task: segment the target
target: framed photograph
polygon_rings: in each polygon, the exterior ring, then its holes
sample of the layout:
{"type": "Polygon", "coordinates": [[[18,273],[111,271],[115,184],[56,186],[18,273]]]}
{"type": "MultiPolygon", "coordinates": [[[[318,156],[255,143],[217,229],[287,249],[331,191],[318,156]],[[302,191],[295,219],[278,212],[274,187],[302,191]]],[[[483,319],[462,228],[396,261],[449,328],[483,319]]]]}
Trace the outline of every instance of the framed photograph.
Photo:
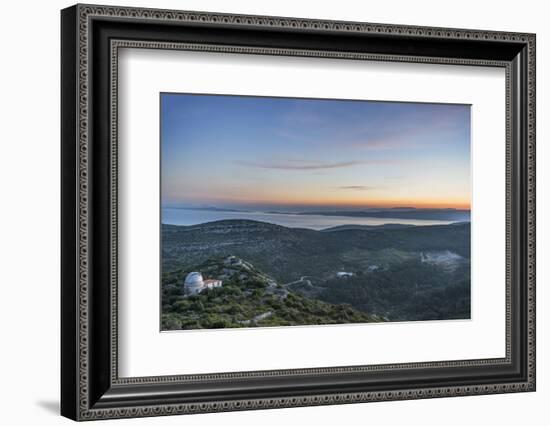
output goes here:
{"type": "Polygon", "coordinates": [[[529,391],[535,391],[535,35],[502,32],[84,5],[77,5],[61,11],[62,85],[62,371],[61,412],[73,420],[133,417],[529,391]]]}

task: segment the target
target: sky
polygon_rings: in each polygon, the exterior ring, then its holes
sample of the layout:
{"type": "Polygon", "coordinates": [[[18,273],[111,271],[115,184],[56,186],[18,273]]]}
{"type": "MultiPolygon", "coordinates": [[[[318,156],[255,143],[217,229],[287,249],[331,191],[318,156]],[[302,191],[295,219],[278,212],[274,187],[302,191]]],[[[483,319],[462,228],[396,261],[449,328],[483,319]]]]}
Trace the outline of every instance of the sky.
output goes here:
{"type": "Polygon", "coordinates": [[[470,105],[262,97],[161,93],[161,188],[162,206],[272,209],[337,208],[349,209],[391,207],[446,208],[470,209],[471,195],[470,154],[470,105]]]}

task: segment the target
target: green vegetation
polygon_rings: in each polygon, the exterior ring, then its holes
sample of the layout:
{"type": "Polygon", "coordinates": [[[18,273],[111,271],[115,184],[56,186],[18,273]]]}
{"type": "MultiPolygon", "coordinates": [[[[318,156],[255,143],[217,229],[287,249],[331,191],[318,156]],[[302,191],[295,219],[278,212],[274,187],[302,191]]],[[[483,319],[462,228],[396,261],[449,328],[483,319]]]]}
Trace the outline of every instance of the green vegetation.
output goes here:
{"type": "Polygon", "coordinates": [[[184,270],[163,274],[162,313],[162,330],[257,327],[323,324],[360,323],[382,321],[380,317],[361,312],[353,308],[348,304],[332,304],[307,298],[301,295],[288,291],[268,277],[254,269],[250,264],[228,270],[222,259],[208,261],[192,270],[206,271],[209,277],[231,276],[224,280],[223,287],[204,291],[198,295],[190,296],[183,295],[182,283],[189,270],[184,270]]]}
{"type": "Polygon", "coordinates": [[[416,260],[407,260],[386,270],[377,270],[366,274],[360,273],[353,277],[344,279],[334,279],[324,282],[325,290],[319,295],[320,299],[329,302],[350,303],[357,309],[377,314],[388,318],[394,321],[417,320],[457,319],[470,317],[470,289],[469,264],[463,264],[453,271],[449,271],[439,266],[426,263],[416,260]]]}
{"type": "Polygon", "coordinates": [[[191,226],[162,225],[162,245],[163,271],[171,271],[188,268],[201,263],[210,258],[234,255],[253,263],[256,267],[275,277],[279,282],[284,283],[296,280],[305,275],[329,277],[339,270],[360,270],[364,267],[358,264],[358,260],[364,264],[384,262],[391,256],[401,256],[406,253],[419,257],[419,252],[450,250],[469,260],[470,254],[470,223],[452,225],[420,226],[392,229],[376,228],[362,230],[350,229],[328,232],[286,227],[267,223],[247,220],[226,220],[191,226]]]}
{"type": "Polygon", "coordinates": [[[245,220],[227,220],[192,226],[162,226],[163,287],[163,329],[176,329],[321,324],[380,321],[401,321],[470,318],[470,223],[430,226],[337,227],[327,231],[290,228],[267,223],[245,220]],[[223,279],[223,287],[205,292],[193,297],[185,297],[182,292],[182,285],[187,272],[200,271],[207,278],[223,279]],[[236,256],[242,260],[241,266],[229,270],[222,260],[228,256],[236,256]],[[353,273],[349,278],[336,277],[339,270],[353,273]]]}

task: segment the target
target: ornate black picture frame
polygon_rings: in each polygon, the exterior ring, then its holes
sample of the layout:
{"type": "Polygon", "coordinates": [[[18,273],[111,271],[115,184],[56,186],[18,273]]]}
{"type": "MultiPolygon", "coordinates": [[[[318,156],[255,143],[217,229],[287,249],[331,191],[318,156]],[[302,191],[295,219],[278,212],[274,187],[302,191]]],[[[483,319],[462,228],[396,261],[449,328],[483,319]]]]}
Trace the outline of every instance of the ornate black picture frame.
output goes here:
{"type": "Polygon", "coordinates": [[[535,391],[535,34],[531,34],[301,19],[83,5],[76,5],[61,12],[62,86],[62,277],[61,300],[62,339],[61,414],[75,420],[84,420],[256,409],[528,391],[535,391]],[[503,67],[506,71],[506,186],[506,354],[505,358],[422,363],[352,366],[194,375],[123,378],[118,377],[117,336],[117,126],[117,55],[119,48],[178,49],[285,56],[294,56],[503,67]]]}

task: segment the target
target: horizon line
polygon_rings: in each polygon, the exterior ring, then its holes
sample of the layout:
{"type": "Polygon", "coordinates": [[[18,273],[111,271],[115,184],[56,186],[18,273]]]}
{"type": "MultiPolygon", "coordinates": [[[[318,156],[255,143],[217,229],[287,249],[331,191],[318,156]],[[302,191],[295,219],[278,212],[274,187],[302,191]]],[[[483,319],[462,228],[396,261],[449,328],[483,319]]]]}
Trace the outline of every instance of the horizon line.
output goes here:
{"type": "Polygon", "coordinates": [[[454,226],[464,224],[471,224],[471,220],[449,221],[452,223],[432,224],[405,224],[396,222],[394,223],[388,223],[376,225],[363,225],[350,223],[346,224],[330,226],[326,228],[316,229],[305,227],[294,227],[282,225],[270,222],[251,219],[219,219],[190,225],[176,224],[160,222],[161,226],[169,226],[188,227],[219,223],[220,222],[234,222],[238,221],[243,222],[253,222],[291,229],[305,229],[320,232],[330,229],[350,226],[358,228],[378,228],[390,226],[411,227],[420,227],[443,226],[454,226]]]}
{"type": "Polygon", "coordinates": [[[317,205],[289,204],[273,205],[269,204],[257,205],[258,208],[243,204],[242,206],[234,205],[221,207],[215,204],[207,205],[187,205],[175,203],[161,203],[161,208],[187,209],[202,210],[214,209],[225,210],[236,210],[244,212],[262,212],[266,213],[273,212],[273,209],[282,208],[301,208],[300,212],[317,211],[321,209],[328,211],[332,210],[344,212],[361,211],[361,209],[374,210],[404,210],[408,209],[415,210],[442,210],[471,211],[471,206],[456,206],[440,205],[439,207],[427,205],[416,206],[411,204],[380,206],[372,206],[366,205],[362,206],[342,205],[317,205]]]}

